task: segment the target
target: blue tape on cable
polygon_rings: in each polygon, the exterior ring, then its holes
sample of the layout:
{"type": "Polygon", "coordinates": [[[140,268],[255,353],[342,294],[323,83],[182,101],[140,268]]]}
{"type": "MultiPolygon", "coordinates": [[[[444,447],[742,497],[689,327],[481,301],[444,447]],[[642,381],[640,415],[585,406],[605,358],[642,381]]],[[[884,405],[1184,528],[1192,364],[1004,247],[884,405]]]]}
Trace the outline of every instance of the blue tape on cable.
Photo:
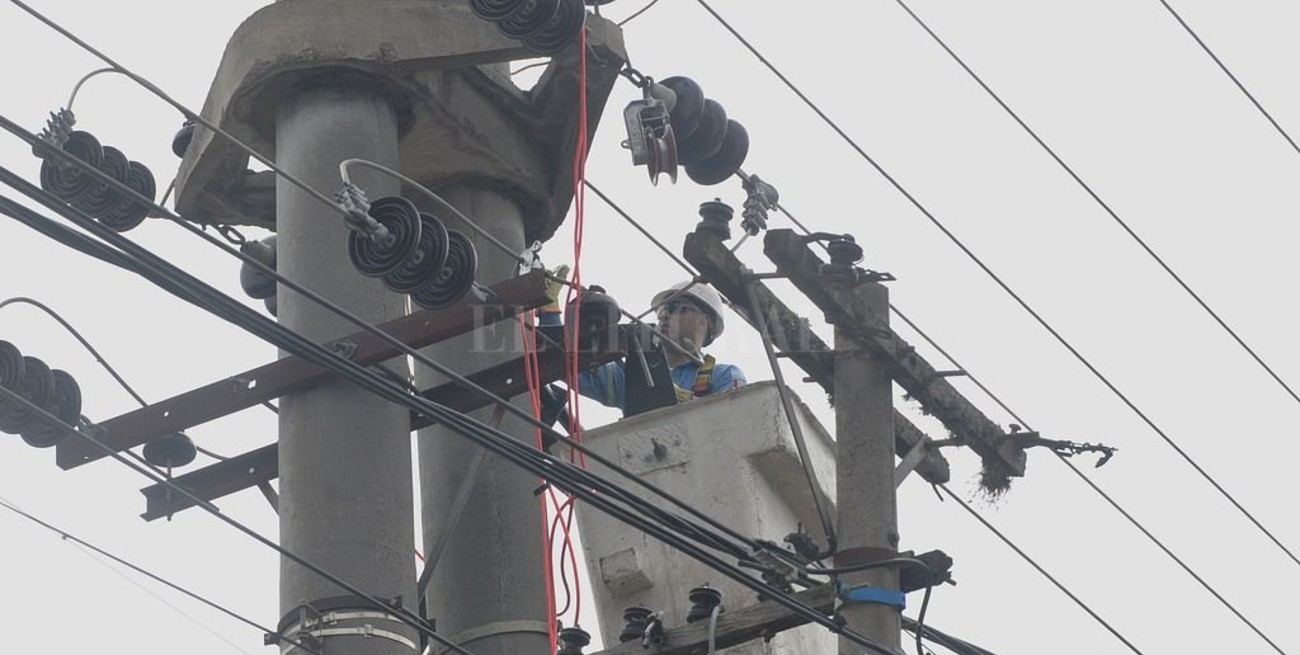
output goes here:
{"type": "Polygon", "coordinates": [[[906,597],[903,592],[865,586],[860,586],[843,592],[839,595],[845,602],[869,603],[880,604],[895,607],[901,610],[906,608],[906,597]]]}

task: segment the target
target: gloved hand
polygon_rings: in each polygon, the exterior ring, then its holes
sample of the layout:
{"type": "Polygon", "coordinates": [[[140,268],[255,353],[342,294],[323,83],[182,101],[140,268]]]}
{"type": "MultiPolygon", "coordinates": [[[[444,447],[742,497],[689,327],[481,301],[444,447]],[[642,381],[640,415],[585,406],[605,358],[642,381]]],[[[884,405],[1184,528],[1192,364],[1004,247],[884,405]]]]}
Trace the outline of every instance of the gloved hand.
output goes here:
{"type": "Polygon", "coordinates": [[[540,308],[539,312],[548,313],[560,313],[559,299],[561,292],[566,286],[559,280],[567,280],[569,274],[571,269],[567,264],[561,264],[549,272],[552,277],[557,279],[548,278],[546,281],[546,292],[550,300],[548,304],[540,308]]]}

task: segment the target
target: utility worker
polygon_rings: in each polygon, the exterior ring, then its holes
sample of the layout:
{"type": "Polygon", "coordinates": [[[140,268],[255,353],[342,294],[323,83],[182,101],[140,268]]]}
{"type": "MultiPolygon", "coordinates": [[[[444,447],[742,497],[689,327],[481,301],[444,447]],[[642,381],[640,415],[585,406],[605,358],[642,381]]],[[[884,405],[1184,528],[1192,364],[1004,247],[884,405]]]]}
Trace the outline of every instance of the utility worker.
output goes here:
{"type": "MultiPolygon", "coordinates": [[[[658,328],[670,341],[663,344],[665,357],[669,366],[679,402],[687,402],[694,399],[738,388],[748,383],[743,373],[736,365],[718,363],[712,355],[704,355],[700,350],[713,342],[724,331],[723,304],[720,295],[709,285],[684,281],[660,292],[652,300],[652,306],[657,306],[658,328]],[[696,363],[696,359],[702,360],[703,364],[696,363]]],[[[610,363],[580,374],[579,392],[607,406],[625,408],[626,391],[624,361],[610,363]]],[[[559,322],[557,314],[551,321],[559,322]]]]}

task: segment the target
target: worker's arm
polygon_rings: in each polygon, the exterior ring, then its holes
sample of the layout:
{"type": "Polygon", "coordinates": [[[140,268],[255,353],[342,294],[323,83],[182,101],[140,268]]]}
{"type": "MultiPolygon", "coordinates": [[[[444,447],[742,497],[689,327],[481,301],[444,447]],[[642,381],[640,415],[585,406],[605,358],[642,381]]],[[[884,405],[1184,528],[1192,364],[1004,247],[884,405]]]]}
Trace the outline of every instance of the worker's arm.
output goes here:
{"type": "MultiPolygon", "coordinates": [[[[579,373],[579,393],[610,407],[623,408],[625,399],[625,379],[623,362],[610,362],[596,368],[579,373]]],[[[543,311],[538,313],[538,326],[562,326],[562,320],[559,312],[549,312],[543,311]]]]}
{"type": "Polygon", "coordinates": [[[737,389],[747,384],[746,377],[738,366],[727,364],[719,364],[715,366],[710,385],[710,393],[715,394],[737,389]]]}

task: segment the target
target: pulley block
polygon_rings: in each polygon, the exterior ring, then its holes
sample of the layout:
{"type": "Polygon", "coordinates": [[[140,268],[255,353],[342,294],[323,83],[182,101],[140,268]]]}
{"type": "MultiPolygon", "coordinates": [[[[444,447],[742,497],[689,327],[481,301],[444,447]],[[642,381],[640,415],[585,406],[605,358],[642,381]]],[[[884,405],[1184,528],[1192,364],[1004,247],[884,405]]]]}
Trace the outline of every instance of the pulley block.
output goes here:
{"type": "Polygon", "coordinates": [[[197,455],[197,449],[192,439],[182,432],[178,432],[147,443],[143,449],[143,456],[146,461],[154,466],[167,469],[181,467],[193,462],[197,455]]]}
{"type": "Polygon", "coordinates": [[[449,248],[448,230],[437,217],[421,212],[421,227],[418,247],[413,255],[398,268],[383,277],[383,283],[389,290],[406,294],[413,293],[442,270],[447,260],[449,248]]]}
{"type": "MultiPolygon", "coordinates": [[[[64,163],[52,157],[47,157],[42,164],[40,175],[41,187],[65,202],[74,202],[92,190],[95,182],[90,175],[73,163],[64,163]]],[[[90,133],[78,130],[71,132],[62,147],[63,151],[89,166],[97,168],[101,165],[104,155],[103,148],[97,139],[90,133]]]]}
{"type": "Polygon", "coordinates": [[[557,10],[540,29],[521,39],[525,46],[541,54],[555,54],[562,50],[575,40],[585,23],[586,12],[581,0],[560,0],[557,10]]]}
{"type": "Polygon", "coordinates": [[[349,256],[355,268],[363,275],[371,277],[381,277],[396,270],[413,255],[419,245],[421,222],[420,213],[410,201],[399,196],[388,196],[377,199],[370,204],[368,215],[386,229],[388,233],[384,238],[374,237],[354,231],[350,233],[348,246],[349,256]]]}
{"type": "Polygon", "coordinates": [[[746,130],[738,121],[728,119],[721,145],[715,153],[704,160],[686,165],[686,174],[695,182],[702,185],[712,185],[719,184],[738,172],[746,159],[749,149],[749,138],[746,130]]]}
{"type": "Polygon", "coordinates": [[[61,370],[52,370],[51,374],[53,382],[53,388],[49,401],[43,408],[58,419],[57,423],[41,416],[34,420],[28,429],[22,431],[20,436],[28,445],[39,448],[48,448],[56,445],[69,435],[68,428],[77,426],[81,414],[82,394],[78,384],[70,374],[61,370]]]}
{"type": "Polygon", "coordinates": [[[151,171],[144,165],[135,161],[129,161],[126,186],[136,193],[148,199],[148,202],[138,200],[119,190],[117,194],[118,202],[113,208],[99,218],[100,222],[107,227],[118,232],[126,232],[140,225],[149,214],[157,191],[156,181],[151,171]]]}
{"type": "Polygon", "coordinates": [[[463,234],[454,230],[447,230],[448,254],[444,265],[438,273],[410,294],[411,299],[420,306],[427,309],[439,309],[447,307],[460,300],[470,289],[475,282],[478,264],[476,251],[471,241],[463,234]]]}
{"type": "MultiPolygon", "coordinates": [[[[44,408],[49,405],[54,386],[54,380],[51,370],[42,360],[29,356],[23,356],[23,376],[16,390],[20,396],[38,407],[44,408]]],[[[39,419],[39,414],[28,405],[6,396],[4,405],[0,409],[0,431],[12,434],[18,434],[30,428],[39,419]]]]}
{"type": "MultiPolygon", "coordinates": [[[[10,342],[0,340],[0,387],[13,391],[19,390],[24,371],[24,359],[19,349],[10,342]]],[[[0,394],[0,407],[4,406],[9,399],[7,395],[0,394]]]]}
{"type": "Polygon", "coordinates": [[[522,8],[529,0],[470,0],[470,8],[476,16],[482,19],[492,21],[499,21],[507,18],[522,8]]]}
{"type": "Polygon", "coordinates": [[[656,185],[660,175],[666,173],[669,177],[671,182],[675,184],[678,176],[679,158],[676,138],[671,125],[666,125],[662,136],[649,135],[650,153],[650,160],[647,165],[650,178],[652,185],[656,185]]]}
{"type": "Polygon", "coordinates": [[[679,136],[678,153],[680,163],[688,168],[711,157],[719,151],[723,144],[728,126],[728,120],[726,112],[722,105],[711,99],[707,99],[697,128],[688,136],[679,136]]]}
{"type": "MultiPolygon", "coordinates": [[[[70,204],[93,217],[97,218],[106,214],[119,203],[121,196],[118,188],[106,183],[94,182],[90,190],[70,204]]],[[[109,146],[103,146],[103,159],[98,168],[103,173],[118,182],[126,184],[129,172],[129,160],[119,149],[109,146]]]]}
{"type": "MultiPolygon", "coordinates": [[[[276,294],[276,279],[268,273],[247,262],[242,262],[240,270],[240,284],[245,293],[253,299],[268,299],[276,294]]],[[[240,247],[240,251],[273,271],[277,268],[277,258],[276,235],[272,235],[261,240],[247,241],[240,247]]]]}
{"type": "Polygon", "coordinates": [[[705,97],[699,84],[690,78],[679,76],[674,76],[662,80],[658,83],[675,93],[676,101],[670,112],[670,119],[675,132],[679,138],[684,139],[689,138],[699,125],[704,109],[705,97]]]}
{"type": "Polygon", "coordinates": [[[514,39],[522,39],[540,31],[548,23],[558,10],[561,0],[525,0],[518,10],[497,23],[498,29],[504,36],[514,39]]]}

